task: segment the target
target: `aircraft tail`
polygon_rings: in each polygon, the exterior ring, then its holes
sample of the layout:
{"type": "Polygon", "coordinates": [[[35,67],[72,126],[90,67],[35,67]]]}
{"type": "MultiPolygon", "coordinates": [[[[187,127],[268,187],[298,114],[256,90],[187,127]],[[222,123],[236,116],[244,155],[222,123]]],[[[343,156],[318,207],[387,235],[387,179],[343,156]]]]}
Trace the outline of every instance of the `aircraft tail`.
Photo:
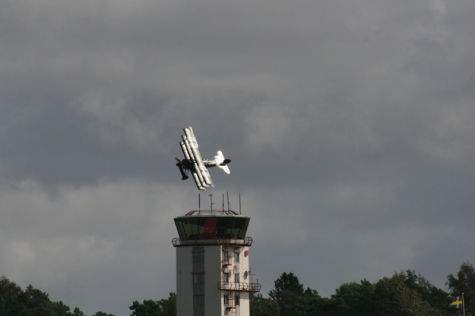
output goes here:
{"type": "Polygon", "coordinates": [[[216,163],[216,167],[217,166],[225,172],[225,173],[230,174],[230,171],[228,166],[226,165],[232,161],[229,159],[225,159],[223,153],[220,151],[218,151],[216,155],[214,157],[216,163]]]}

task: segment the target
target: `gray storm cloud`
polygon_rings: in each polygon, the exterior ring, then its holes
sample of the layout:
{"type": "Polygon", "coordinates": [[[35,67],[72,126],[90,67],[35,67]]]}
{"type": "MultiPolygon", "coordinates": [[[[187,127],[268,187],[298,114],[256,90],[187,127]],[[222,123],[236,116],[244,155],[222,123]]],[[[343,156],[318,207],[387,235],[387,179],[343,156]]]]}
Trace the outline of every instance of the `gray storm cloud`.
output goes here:
{"type": "Polygon", "coordinates": [[[266,294],[280,273],[293,271],[304,283],[327,297],[343,282],[378,279],[399,270],[414,269],[438,286],[466,260],[473,261],[473,209],[475,117],[474,9],[469,3],[438,0],[403,3],[391,1],[340,2],[336,1],[181,1],[102,1],[69,3],[62,1],[4,1],[0,3],[0,152],[1,241],[0,272],[25,288],[29,283],[71,306],[77,306],[89,314],[99,310],[127,316],[133,300],[162,299],[175,290],[174,251],[170,241],[176,234],[171,220],[197,207],[197,192],[192,181],[181,181],[173,159],[182,155],[178,144],[183,127],[193,125],[203,157],[212,157],[218,149],[232,159],[230,176],[211,170],[217,197],[229,190],[235,208],[239,191],[243,198],[243,213],[251,216],[249,233],[253,238],[251,265],[266,294]],[[464,247],[453,247],[464,240],[464,247]]]}

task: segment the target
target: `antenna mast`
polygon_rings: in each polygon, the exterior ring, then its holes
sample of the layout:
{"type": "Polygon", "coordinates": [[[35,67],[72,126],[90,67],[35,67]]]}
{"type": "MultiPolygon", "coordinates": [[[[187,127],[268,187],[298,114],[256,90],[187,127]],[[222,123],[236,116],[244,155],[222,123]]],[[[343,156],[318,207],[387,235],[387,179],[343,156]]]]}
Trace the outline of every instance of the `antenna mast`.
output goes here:
{"type": "Polygon", "coordinates": [[[239,191],[239,213],[241,216],[241,196],[239,191]]]}
{"type": "Polygon", "coordinates": [[[229,197],[228,190],[227,193],[227,198],[228,210],[228,212],[230,208],[229,197]]]}
{"type": "Polygon", "coordinates": [[[212,201],[213,194],[209,194],[210,198],[211,213],[212,215],[213,209],[212,208],[214,203],[212,201]]]}

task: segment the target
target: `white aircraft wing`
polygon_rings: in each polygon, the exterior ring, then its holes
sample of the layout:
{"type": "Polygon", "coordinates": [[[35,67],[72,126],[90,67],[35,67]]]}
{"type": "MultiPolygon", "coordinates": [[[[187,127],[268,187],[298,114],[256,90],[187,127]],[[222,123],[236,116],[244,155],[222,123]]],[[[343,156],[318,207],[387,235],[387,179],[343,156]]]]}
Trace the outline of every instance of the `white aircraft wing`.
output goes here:
{"type": "MultiPolygon", "coordinates": [[[[183,141],[179,143],[181,147],[183,152],[186,159],[190,161],[193,161],[191,154],[190,156],[191,149],[188,149],[186,144],[188,144],[188,140],[187,140],[186,136],[182,135],[183,141]]],[[[205,189],[204,185],[203,187],[204,181],[201,177],[201,181],[198,173],[194,171],[197,167],[196,163],[194,163],[193,166],[194,169],[190,170],[192,174],[194,180],[199,190],[205,190],[205,189]]]]}
{"type": "Polygon", "coordinates": [[[182,135],[183,145],[181,146],[186,158],[193,161],[194,166],[194,170],[192,170],[194,180],[195,180],[198,189],[203,190],[207,187],[211,186],[214,187],[211,177],[207,169],[204,164],[200,153],[198,148],[198,144],[194,135],[193,131],[191,127],[184,128],[185,135],[182,135]],[[187,156],[188,153],[189,159],[187,156]]]}

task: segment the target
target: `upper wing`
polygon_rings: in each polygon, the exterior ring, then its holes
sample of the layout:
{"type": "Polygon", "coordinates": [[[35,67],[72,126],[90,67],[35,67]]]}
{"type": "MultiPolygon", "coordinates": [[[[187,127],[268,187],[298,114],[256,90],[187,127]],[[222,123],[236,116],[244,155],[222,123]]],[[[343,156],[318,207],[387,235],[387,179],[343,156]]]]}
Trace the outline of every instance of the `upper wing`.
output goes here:
{"type": "Polygon", "coordinates": [[[194,180],[199,190],[205,190],[205,188],[210,186],[215,187],[212,181],[208,171],[204,164],[200,153],[198,149],[198,144],[194,135],[193,131],[191,127],[184,128],[185,135],[182,135],[183,142],[180,143],[181,147],[186,158],[192,160],[194,166],[194,170],[192,170],[194,180]]]}
{"type": "Polygon", "coordinates": [[[199,170],[194,158],[193,153],[190,146],[189,145],[187,137],[183,134],[182,137],[183,141],[179,143],[181,147],[186,159],[193,162],[193,166],[191,169],[191,173],[192,171],[193,178],[199,190],[204,190],[207,186],[204,182],[204,180],[200,173],[196,171],[199,170]]]}

